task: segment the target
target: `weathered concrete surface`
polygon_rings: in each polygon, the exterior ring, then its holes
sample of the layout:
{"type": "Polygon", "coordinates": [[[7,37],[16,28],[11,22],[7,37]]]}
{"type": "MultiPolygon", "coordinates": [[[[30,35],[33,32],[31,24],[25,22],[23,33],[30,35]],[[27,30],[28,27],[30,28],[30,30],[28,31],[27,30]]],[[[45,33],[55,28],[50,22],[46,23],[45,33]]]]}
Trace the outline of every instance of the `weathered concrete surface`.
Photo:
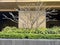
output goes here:
{"type": "MultiPolygon", "coordinates": [[[[19,28],[30,28],[33,27],[33,28],[37,28],[37,27],[44,27],[45,28],[46,27],[46,16],[45,16],[46,14],[40,14],[42,11],[21,11],[19,12],[19,26],[18,26],[19,28]],[[35,18],[35,22],[33,23],[33,22],[35,18]],[[30,20],[33,20],[33,21],[30,20]],[[38,13],[39,12],[39,13],[38,13]],[[37,17],[38,17],[38,18],[37,17]],[[36,20],[37,19],[37,20],[36,20]],[[33,23],[33,24],[32,23],[33,23]],[[31,25],[32,24],[32,25],[31,25]]],[[[43,11],[44,12],[44,11],[43,11]]]]}
{"type": "Polygon", "coordinates": [[[17,2],[15,1],[20,2],[50,2],[48,1],[52,2],[53,1],[55,2],[58,1],[56,2],[60,1],[60,0],[0,0],[0,2],[17,2]]]}
{"type": "Polygon", "coordinates": [[[60,39],[0,39],[0,45],[60,45],[60,39]]]}

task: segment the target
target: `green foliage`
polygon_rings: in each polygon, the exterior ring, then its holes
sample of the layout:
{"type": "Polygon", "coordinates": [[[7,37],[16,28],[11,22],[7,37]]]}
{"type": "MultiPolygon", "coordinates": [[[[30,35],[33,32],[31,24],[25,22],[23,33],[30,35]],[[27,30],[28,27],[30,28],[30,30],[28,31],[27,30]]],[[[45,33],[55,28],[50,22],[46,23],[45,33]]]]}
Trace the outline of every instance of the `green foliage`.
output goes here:
{"type": "Polygon", "coordinates": [[[50,28],[47,29],[49,30],[46,30],[48,34],[60,34],[60,27],[55,27],[57,26],[50,28]]]}
{"type": "Polygon", "coordinates": [[[16,33],[29,33],[42,34],[60,34],[60,27],[47,28],[39,28],[33,29],[35,28],[29,29],[21,28],[19,29],[15,27],[7,27],[3,29],[2,32],[9,33],[13,33],[11,32],[16,33]]]}
{"type": "Polygon", "coordinates": [[[0,33],[0,38],[13,38],[11,39],[15,38],[20,39],[18,38],[22,39],[25,38],[24,35],[25,34],[15,33],[0,33]]]}
{"type": "Polygon", "coordinates": [[[8,27],[8,26],[2,30],[2,32],[9,33],[15,32],[13,33],[18,32],[18,28],[14,27],[8,27]]]}
{"type": "Polygon", "coordinates": [[[46,32],[47,28],[37,28],[36,31],[37,32],[40,34],[46,34],[46,32]]]}
{"type": "Polygon", "coordinates": [[[39,34],[37,33],[41,34],[45,34],[45,30],[46,32],[47,28],[38,28],[34,29],[33,27],[33,29],[29,29],[21,28],[19,29],[15,27],[7,27],[3,29],[2,32],[9,33],[13,33],[11,32],[16,33],[32,33],[39,34]]]}
{"type": "Polygon", "coordinates": [[[0,33],[0,38],[11,39],[60,39],[60,34],[39,34],[27,33],[0,33]]]}
{"type": "Polygon", "coordinates": [[[29,29],[21,28],[19,29],[15,27],[7,27],[3,29],[0,33],[0,38],[5,38],[18,39],[60,39],[60,27],[47,28],[39,28],[33,29],[35,28],[29,29]]]}

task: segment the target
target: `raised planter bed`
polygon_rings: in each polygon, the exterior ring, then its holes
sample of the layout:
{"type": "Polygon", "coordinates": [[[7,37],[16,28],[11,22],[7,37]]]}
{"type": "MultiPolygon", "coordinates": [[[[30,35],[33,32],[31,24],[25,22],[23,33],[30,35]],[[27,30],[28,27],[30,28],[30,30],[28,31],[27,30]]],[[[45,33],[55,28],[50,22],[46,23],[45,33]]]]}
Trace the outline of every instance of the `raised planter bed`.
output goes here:
{"type": "Polygon", "coordinates": [[[0,39],[0,45],[60,45],[60,40],[58,39],[0,39]]]}

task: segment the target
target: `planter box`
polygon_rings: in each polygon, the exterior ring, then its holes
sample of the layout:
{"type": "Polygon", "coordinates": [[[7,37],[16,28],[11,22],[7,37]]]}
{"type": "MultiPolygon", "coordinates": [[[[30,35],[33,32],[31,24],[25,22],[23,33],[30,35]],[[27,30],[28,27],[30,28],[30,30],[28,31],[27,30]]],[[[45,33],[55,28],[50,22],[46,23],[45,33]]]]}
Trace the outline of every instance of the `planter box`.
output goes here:
{"type": "Polygon", "coordinates": [[[0,39],[0,45],[60,45],[60,40],[58,39],[0,39]]]}

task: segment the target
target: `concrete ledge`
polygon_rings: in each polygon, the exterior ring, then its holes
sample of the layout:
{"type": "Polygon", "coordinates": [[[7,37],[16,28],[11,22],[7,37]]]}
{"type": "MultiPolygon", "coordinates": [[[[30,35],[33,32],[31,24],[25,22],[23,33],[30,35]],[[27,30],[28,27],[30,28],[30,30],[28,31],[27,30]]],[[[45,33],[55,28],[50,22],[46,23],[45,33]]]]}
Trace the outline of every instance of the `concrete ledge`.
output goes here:
{"type": "Polygon", "coordinates": [[[60,39],[0,39],[0,45],[60,45],[60,39]]]}

